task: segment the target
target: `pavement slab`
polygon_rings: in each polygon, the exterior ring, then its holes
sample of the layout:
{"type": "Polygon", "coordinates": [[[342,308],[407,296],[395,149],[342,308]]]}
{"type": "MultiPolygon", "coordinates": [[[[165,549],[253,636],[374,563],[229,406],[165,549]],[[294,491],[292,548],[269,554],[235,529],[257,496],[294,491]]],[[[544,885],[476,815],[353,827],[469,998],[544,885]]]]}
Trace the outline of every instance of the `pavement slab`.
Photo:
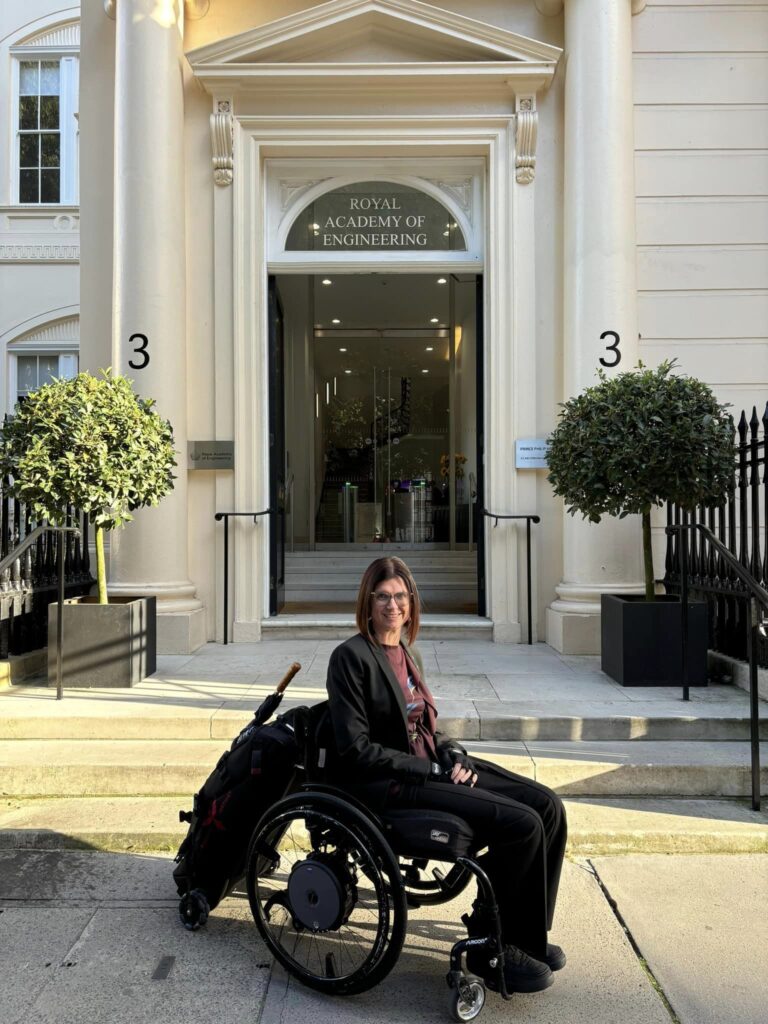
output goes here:
{"type": "Polygon", "coordinates": [[[768,856],[672,857],[653,855],[592,859],[592,863],[606,891],[615,904],[642,956],[645,958],[682,1024],[764,1024],[766,1017],[766,950],[768,946],[768,856]]]}
{"type": "MultiPolygon", "coordinates": [[[[554,985],[544,992],[532,995],[515,994],[509,1004],[490,992],[480,1018],[483,1024],[517,1020],[532,1024],[670,1024],[669,1017],[591,873],[574,864],[566,862],[553,937],[567,951],[568,965],[556,975],[554,985]]],[[[437,908],[422,908],[409,914],[409,928],[401,958],[389,976],[373,990],[351,998],[329,998],[305,988],[277,968],[272,976],[260,1024],[370,1024],[413,1024],[444,1024],[449,1019],[446,1007],[448,989],[445,980],[450,945],[461,935],[455,924],[470,907],[472,895],[469,890],[455,900],[437,908]]]]}

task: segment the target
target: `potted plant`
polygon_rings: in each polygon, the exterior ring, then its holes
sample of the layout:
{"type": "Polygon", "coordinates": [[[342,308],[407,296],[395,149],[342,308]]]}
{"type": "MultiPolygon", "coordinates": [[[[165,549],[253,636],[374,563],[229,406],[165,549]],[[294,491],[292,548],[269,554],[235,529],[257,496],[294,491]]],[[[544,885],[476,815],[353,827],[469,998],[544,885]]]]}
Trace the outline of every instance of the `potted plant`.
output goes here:
{"type": "MultiPolygon", "coordinates": [[[[97,572],[97,595],[65,602],[63,675],[66,686],[129,686],[156,670],[156,614],[154,597],[108,599],[104,552],[104,533],[129,522],[135,509],[156,504],[172,489],[176,462],[171,425],[153,410],[154,401],[136,396],[130,379],[104,371],[98,376],[83,372],[71,379],[58,379],[29,394],[4,426],[0,437],[0,472],[12,479],[12,491],[36,519],[45,519],[54,525],[65,525],[68,505],[84,512],[94,528],[97,572]]],[[[49,636],[55,636],[57,605],[49,605],[49,636]]],[[[49,679],[56,653],[49,644],[49,679]]]]}
{"type": "MultiPolygon", "coordinates": [[[[656,595],[651,540],[651,510],[671,500],[692,512],[697,506],[716,507],[723,503],[731,484],[733,469],[733,425],[726,406],[718,402],[708,385],[694,378],[673,373],[675,362],[664,361],[656,370],[643,367],[611,377],[599,370],[599,383],[565,403],[549,443],[549,479],[556,494],[562,496],[569,514],[579,513],[597,524],[605,514],[623,518],[634,513],[641,516],[645,585],[644,597],[601,596],[601,657],[603,671],[626,685],[665,685],[681,682],[681,610],[677,597],[656,595]]],[[[690,684],[706,685],[707,622],[705,604],[692,604],[689,617],[690,684]]]]}

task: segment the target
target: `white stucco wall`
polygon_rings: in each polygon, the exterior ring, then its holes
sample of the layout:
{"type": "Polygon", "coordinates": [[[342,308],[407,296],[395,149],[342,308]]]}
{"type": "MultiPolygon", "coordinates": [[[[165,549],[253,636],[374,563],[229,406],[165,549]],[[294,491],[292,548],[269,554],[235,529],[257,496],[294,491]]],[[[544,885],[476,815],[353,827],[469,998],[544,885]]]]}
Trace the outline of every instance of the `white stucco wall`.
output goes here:
{"type": "MultiPolygon", "coordinates": [[[[79,252],[78,207],[70,204],[20,206],[12,203],[12,169],[17,142],[13,126],[17,98],[13,91],[13,48],[78,20],[79,7],[75,5],[57,3],[52,0],[32,0],[28,3],[0,3],[0,416],[12,410],[14,397],[9,391],[13,383],[11,347],[15,341],[62,321],[67,321],[66,336],[77,336],[76,318],[79,311],[79,252]]],[[[42,59],[52,51],[40,49],[42,59]]]]}

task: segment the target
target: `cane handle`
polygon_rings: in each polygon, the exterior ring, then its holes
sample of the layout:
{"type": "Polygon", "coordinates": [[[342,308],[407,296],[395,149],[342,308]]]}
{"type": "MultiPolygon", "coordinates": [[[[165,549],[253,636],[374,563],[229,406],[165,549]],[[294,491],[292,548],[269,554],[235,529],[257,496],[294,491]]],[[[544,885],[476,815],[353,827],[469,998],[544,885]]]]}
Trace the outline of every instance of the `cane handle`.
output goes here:
{"type": "Polygon", "coordinates": [[[294,677],[301,669],[301,664],[295,661],[290,667],[278,685],[276,691],[278,694],[282,694],[294,677]]]}

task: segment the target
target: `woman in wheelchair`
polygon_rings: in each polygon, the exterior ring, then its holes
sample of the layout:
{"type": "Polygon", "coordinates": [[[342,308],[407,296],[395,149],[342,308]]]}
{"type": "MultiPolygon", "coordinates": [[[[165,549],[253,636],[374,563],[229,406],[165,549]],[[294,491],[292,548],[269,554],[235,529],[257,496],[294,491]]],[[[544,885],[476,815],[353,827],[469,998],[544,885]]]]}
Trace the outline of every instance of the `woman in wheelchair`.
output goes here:
{"type": "MultiPolygon", "coordinates": [[[[474,849],[488,849],[475,860],[489,878],[493,892],[484,902],[480,886],[471,914],[463,917],[470,938],[487,935],[496,918],[491,896],[495,893],[503,947],[503,982],[507,992],[536,992],[551,986],[554,972],[565,966],[565,956],[560,948],[546,941],[551,927],[566,841],[566,815],[561,801],[549,788],[482,760],[469,758],[462,745],[436,730],[436,712],[415,643],[419,628],[419,596],[414,578],[402,559],[377,558],[364,573],[355,609],[359,633],[336,648],[330,658],[327,685],[335,751],[329,767],[331,781],[381,816],[411,809],[447,813],[466,821],[474,836],[474,849]]],[[[493,988],[499,988],[499,962],[481,945],[466,947],[467,967],[493,988]]]]}

